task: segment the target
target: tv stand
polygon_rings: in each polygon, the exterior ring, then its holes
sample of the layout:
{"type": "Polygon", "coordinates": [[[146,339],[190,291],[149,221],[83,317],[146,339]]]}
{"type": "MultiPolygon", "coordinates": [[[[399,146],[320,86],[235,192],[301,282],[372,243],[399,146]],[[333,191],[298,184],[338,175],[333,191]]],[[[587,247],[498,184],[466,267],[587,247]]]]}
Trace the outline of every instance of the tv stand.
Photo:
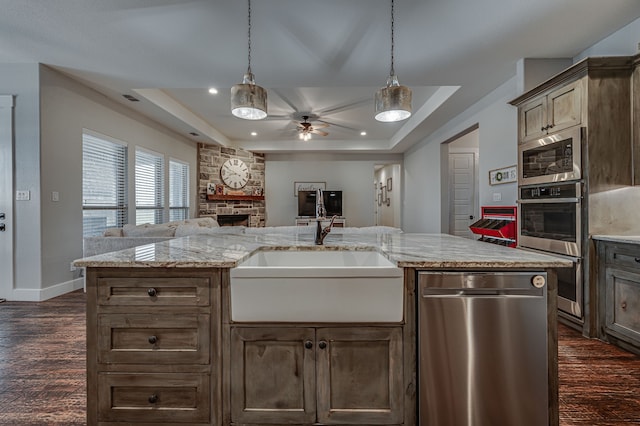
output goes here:
{"type": "MultiPolygon", "coordinates": [[[[295,218],[295,226],[305,226],[314,225],[316,221],[315,217],[304,216],[300,216],[295,218]]],[[[346,218],[341,216],[335,219],[333,226],[336,227],[346,227],[346,218]]],[[[327,222],[330,221],[331,217],[327,217],[327,222]]]]}

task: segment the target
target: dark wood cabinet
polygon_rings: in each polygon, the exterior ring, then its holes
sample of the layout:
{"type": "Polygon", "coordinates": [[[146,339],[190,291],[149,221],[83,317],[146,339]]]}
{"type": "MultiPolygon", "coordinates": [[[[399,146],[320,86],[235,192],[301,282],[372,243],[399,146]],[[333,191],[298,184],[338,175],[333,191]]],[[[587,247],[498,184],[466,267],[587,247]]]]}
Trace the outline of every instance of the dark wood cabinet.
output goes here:
{"type": "Polygon", "coordinates": [[[195,425],[218,425],[222,423],[220,365],[220,271],[215,269],[111,268],[87,268],[87,423],[91,425],[101,424],[152,424],[187,423],[195,425]]]}
{"type": "Polygon", "coordinates": [[[599,271],[598,294],[600,338],[640,355],[640,244],[628,244],[604,241],[598,241],[598,267],[599,271]]]}
{"type": "Polygon", "coordinates": [[[374,424],[394,425],[404,423],[402,332],[402,327],[360,327],[231,327],[231,421],[235,424],[374,424]]]}

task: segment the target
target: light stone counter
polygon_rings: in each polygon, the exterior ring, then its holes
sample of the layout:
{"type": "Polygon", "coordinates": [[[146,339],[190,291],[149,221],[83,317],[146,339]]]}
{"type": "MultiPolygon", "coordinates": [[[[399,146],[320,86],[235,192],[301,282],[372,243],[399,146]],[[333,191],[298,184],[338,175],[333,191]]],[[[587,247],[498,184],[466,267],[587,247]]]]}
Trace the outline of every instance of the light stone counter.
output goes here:
{"type": "Polygon", "coordinates": [[[597,240],[613,242],[633,244],[640,244],[640,235],[594,235],[591,237],[593,240],[597,240]]]}
{"type": "Polygon", "coordinates": [[[262,235],[199,235],[184,237],[110,253],[103,254],[76,260],[73,265],[80,267],[163,267],[232,268],[258,250],[379,250],[400,267],[429,268],[539,268],[572,267],[572,262],[553,256],[515,249],[444,234],[415,234],[409,233],[387,234],[329,234],[321,247],[314,244],[314,234],[302,233],[295,235],[273,234],[262,235]]]}

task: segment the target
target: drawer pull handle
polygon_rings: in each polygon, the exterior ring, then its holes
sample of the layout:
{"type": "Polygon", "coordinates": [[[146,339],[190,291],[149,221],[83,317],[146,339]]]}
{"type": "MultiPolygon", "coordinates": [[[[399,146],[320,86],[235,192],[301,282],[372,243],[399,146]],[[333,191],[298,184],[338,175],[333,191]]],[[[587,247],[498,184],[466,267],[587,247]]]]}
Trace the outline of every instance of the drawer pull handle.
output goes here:
{"type": "Polygon", "coordinates": [[[148,338],[148,342],[151,344],[156,344],[158,340],[157,336],[153,335],[148,338]]]}
{"type": "Polygon", "coordinates": [[[147,292],[150,297],[154,297],[157,296],[157,290],[154,288],[149,288],[147,292]]]}
{"type": "Polygon", "coordinates": [[[627,306],[626,300],[625,302],[624,300],[621,304],[621,308],[624,310],[626,310],[627,306]]]}
{"type": "Polygon", "coordinates": [[[313,345],[313,342],[310,340],[306,340],[308,341],[305,341],[304,345],[306,349],[312,349],[313,345]]]}
{"type": "Polygon", "coordinates": [[[636,263],[640,263],[640,257],[635,257],[634,259],[636,263]]]}
{"type": "Polygon", "coordinates": [[[154,394],[152,394],[148,399],[149,403],[153,404],[157,403],[158,399],[158,396],[154,394]]]}
{"type": "Polygon", "coordinates": [[[327,342],[325,341],[320,341],[319,344],[319,348],[321,349],[325,349],[327,346],[327,342]]]}

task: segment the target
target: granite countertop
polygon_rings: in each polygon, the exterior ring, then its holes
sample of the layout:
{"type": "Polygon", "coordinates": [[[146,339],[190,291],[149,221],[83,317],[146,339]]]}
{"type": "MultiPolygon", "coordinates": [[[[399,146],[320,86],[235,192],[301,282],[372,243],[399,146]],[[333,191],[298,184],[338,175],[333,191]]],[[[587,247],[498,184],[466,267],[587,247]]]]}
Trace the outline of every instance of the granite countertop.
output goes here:
{"type": "Polygon", "coordinates": [[[174,239],[76,260],[73,265],[80,267],[207,267],[232,268],[258,250],[379,250],[400,267],[435,268],[493,268],[572,267],[572,262],[558,257],[506,247],[444,234],[418,234],[408,233],[386,234],[329,234],[321,247],[314,244],[314,234],[307,233],[295,235],[275,234],[253,235],[196,235],[174,239]]]}
{"type": "Polygon", "coordinates": [[[635,244],[640,244],[640,235],[592,235],[591,238],[595,240],[617,242],[635,244]]]}

